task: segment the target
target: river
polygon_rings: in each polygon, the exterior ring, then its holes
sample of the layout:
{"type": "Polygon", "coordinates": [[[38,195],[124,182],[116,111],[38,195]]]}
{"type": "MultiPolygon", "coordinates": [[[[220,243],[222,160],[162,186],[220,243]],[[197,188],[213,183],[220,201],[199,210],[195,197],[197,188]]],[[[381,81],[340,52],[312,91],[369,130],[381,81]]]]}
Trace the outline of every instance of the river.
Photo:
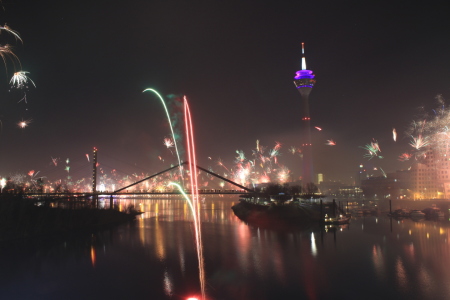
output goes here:
{"type": "MultiPolygon", "coordinates": [[[[315,226],[308,228],[291,227],[282,229],[260,228],[246,224],[233,215],[231,206],[238,201],[237,196],[215,196],[202,196],[201,212],[203,256],[207,299],[434,299],[450,299],[450,223],[446,213],[446,219],[413,221],[409,219],[397,220],[391,219],[385,214],[353,217],[349,225],[329,228],[315,226]]],[[[14,242],[0,245],[0,299],[185,299],[201,295],[198,263],[192,218],[188,205],[182,198],[175,196],[124,199],[119,202],[122,208],[131,204],[145,212],[133,222],[93,232],[79,232],[65,236],[14,242]]]]}

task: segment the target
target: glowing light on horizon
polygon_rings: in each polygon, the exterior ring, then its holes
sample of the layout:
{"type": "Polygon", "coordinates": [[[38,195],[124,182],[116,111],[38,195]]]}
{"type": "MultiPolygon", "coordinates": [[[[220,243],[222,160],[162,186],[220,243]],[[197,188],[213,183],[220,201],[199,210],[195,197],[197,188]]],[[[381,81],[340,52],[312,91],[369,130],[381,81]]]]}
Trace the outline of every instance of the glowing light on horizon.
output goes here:
{"type": "Polygon", "coordinates": [[[311,250],[312,254],[314,257],[317,256],[317,251],[318,253],[316,243],[314,235],[314,233],[311,233],[311,250]]]}
{"type": "Polygon", "coordinates": [[[96,263],[96,253],[95,249],[93,245],[91,245],[90,253],[92,266],[95,267],[96,263]]]}

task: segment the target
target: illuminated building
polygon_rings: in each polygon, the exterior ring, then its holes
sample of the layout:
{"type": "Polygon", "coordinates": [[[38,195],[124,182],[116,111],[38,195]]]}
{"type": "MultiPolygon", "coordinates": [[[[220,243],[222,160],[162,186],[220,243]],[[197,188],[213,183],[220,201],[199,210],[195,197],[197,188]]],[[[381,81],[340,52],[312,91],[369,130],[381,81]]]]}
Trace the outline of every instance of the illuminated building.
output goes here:
{"type": "Polygon", "coordinates": [[[321,184],[322,181],[323,183],[323,175],[324,174],[321,173],[317,174],[317,184],[321,184]]]}
{"type": "Polygon", "coordinates": [[[302,163],[302,183],[304,186],[314,181],[313,162],[310,122],[309,101],[309,95],[316,81],[314,77],[313,71],[306,69],[306,60],[304,54],[304,43],[302,43],[302,69],[296,72],[294,79],[294,83],[302,98],[302,125],[301,148],[303,156],[302,163]]]}
{"type": "Polygon", "coordinates": [[[429,199],[446,199],[450,198],[450,162],[447,151],[449,151],[450,141],[439,141],[432,146],[434,147],[428,146],[420,161],[412,166],[411,170],[412,188],[414,192],[414,200],[429,199]]]}
{"type": "Polygon", "coordinates": [[[379,200],[384,199],[398,200],[407,199],[411,199],[411,188],[412,184],[410,174],[411,176],[411,172],[406,170],[399,170],[392,173],[387,173],[385,176],[371,177],[361,180],[361,189],[363,190],[365,199],[379,200]]]}

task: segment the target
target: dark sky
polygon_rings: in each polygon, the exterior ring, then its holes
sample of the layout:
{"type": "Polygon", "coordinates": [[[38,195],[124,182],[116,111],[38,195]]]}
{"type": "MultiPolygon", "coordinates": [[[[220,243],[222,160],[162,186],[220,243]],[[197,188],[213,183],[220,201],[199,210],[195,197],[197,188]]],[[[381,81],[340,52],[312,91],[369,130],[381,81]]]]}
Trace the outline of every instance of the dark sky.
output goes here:
{"type": "MultiPolygon", "coordinates": [[[[301,114],[300,97],[292,82],[295,72],[300,69],[301,42],[305,42],[307,65],[316,75],[317,83],[310,96],[312,125],[321,127],[323,131],[314,130],[315,171],[324,173],[326,180],[339,180],[350,183],[360,164],[382,168],[387,172],[409,167],[408,163],[400,163],[396,158],[408,149],[409,138],[403,134],[421,107],[434,108],[437,93],[450,98],[450,22],[447,5],[432,1],[420,4],[373,1],[48,1],[3,1],[4,10],[0,12],[0,20],[19,32],[24,45],[13,41],[3,32],[0,38],[16,45],[15,52],[37,87],[28,89],[26,105],[21,99],[20,91],[9,92],[9,79],[14,69],[11,63],[0,76],[0,116],[2,123],[0,138],[0,176],[33,170],[49,178],[64,177],[63,161],[70,157],[74,176],[90,177],[90,169],[85,155],[98,146],[100,164],[127,173],[139,172],[154,173],[177,161],[164,146],[163,139],[171,135],[162,105],[154,95],[141,93],[146,88],[154,88],[164,95],[187,95],[194,119],[199,165],[216,169],[219,157],[231,168],[238,149],[250,156],[257,142],[272,148],[277,141],[283,144],[279,160],[299,176],[300,158],[287,152],[290,146],[299,146],[301,114]],[[373,140],[378,140],[384,159],[367,160],[361,147],[373,140]],[[32,120],[27,128],[21,129],[16,125],[21,119],[32,120]],[[397,143],[392,140],[392,127],[400,134],[397,143]],[[327,139],[333,139],[337,146],[325,146],[327,139]],[[60,164],[55,168],[51,158],[60,158],[60,164]]],[[[177,107],[169,105],[174,114],[177,107]]]]}

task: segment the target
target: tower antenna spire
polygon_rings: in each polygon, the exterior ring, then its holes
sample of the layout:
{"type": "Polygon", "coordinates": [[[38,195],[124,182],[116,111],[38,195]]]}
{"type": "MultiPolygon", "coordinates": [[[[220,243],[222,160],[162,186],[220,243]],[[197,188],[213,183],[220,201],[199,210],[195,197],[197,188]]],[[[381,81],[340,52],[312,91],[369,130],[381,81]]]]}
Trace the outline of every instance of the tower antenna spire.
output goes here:
{"type": "Polygon", "coordinates": [[[306,70],[306,61],[304,53],[304,42],[302,42],[302,67],[301,65],[302,69],[302,70],[306,70]]]}

